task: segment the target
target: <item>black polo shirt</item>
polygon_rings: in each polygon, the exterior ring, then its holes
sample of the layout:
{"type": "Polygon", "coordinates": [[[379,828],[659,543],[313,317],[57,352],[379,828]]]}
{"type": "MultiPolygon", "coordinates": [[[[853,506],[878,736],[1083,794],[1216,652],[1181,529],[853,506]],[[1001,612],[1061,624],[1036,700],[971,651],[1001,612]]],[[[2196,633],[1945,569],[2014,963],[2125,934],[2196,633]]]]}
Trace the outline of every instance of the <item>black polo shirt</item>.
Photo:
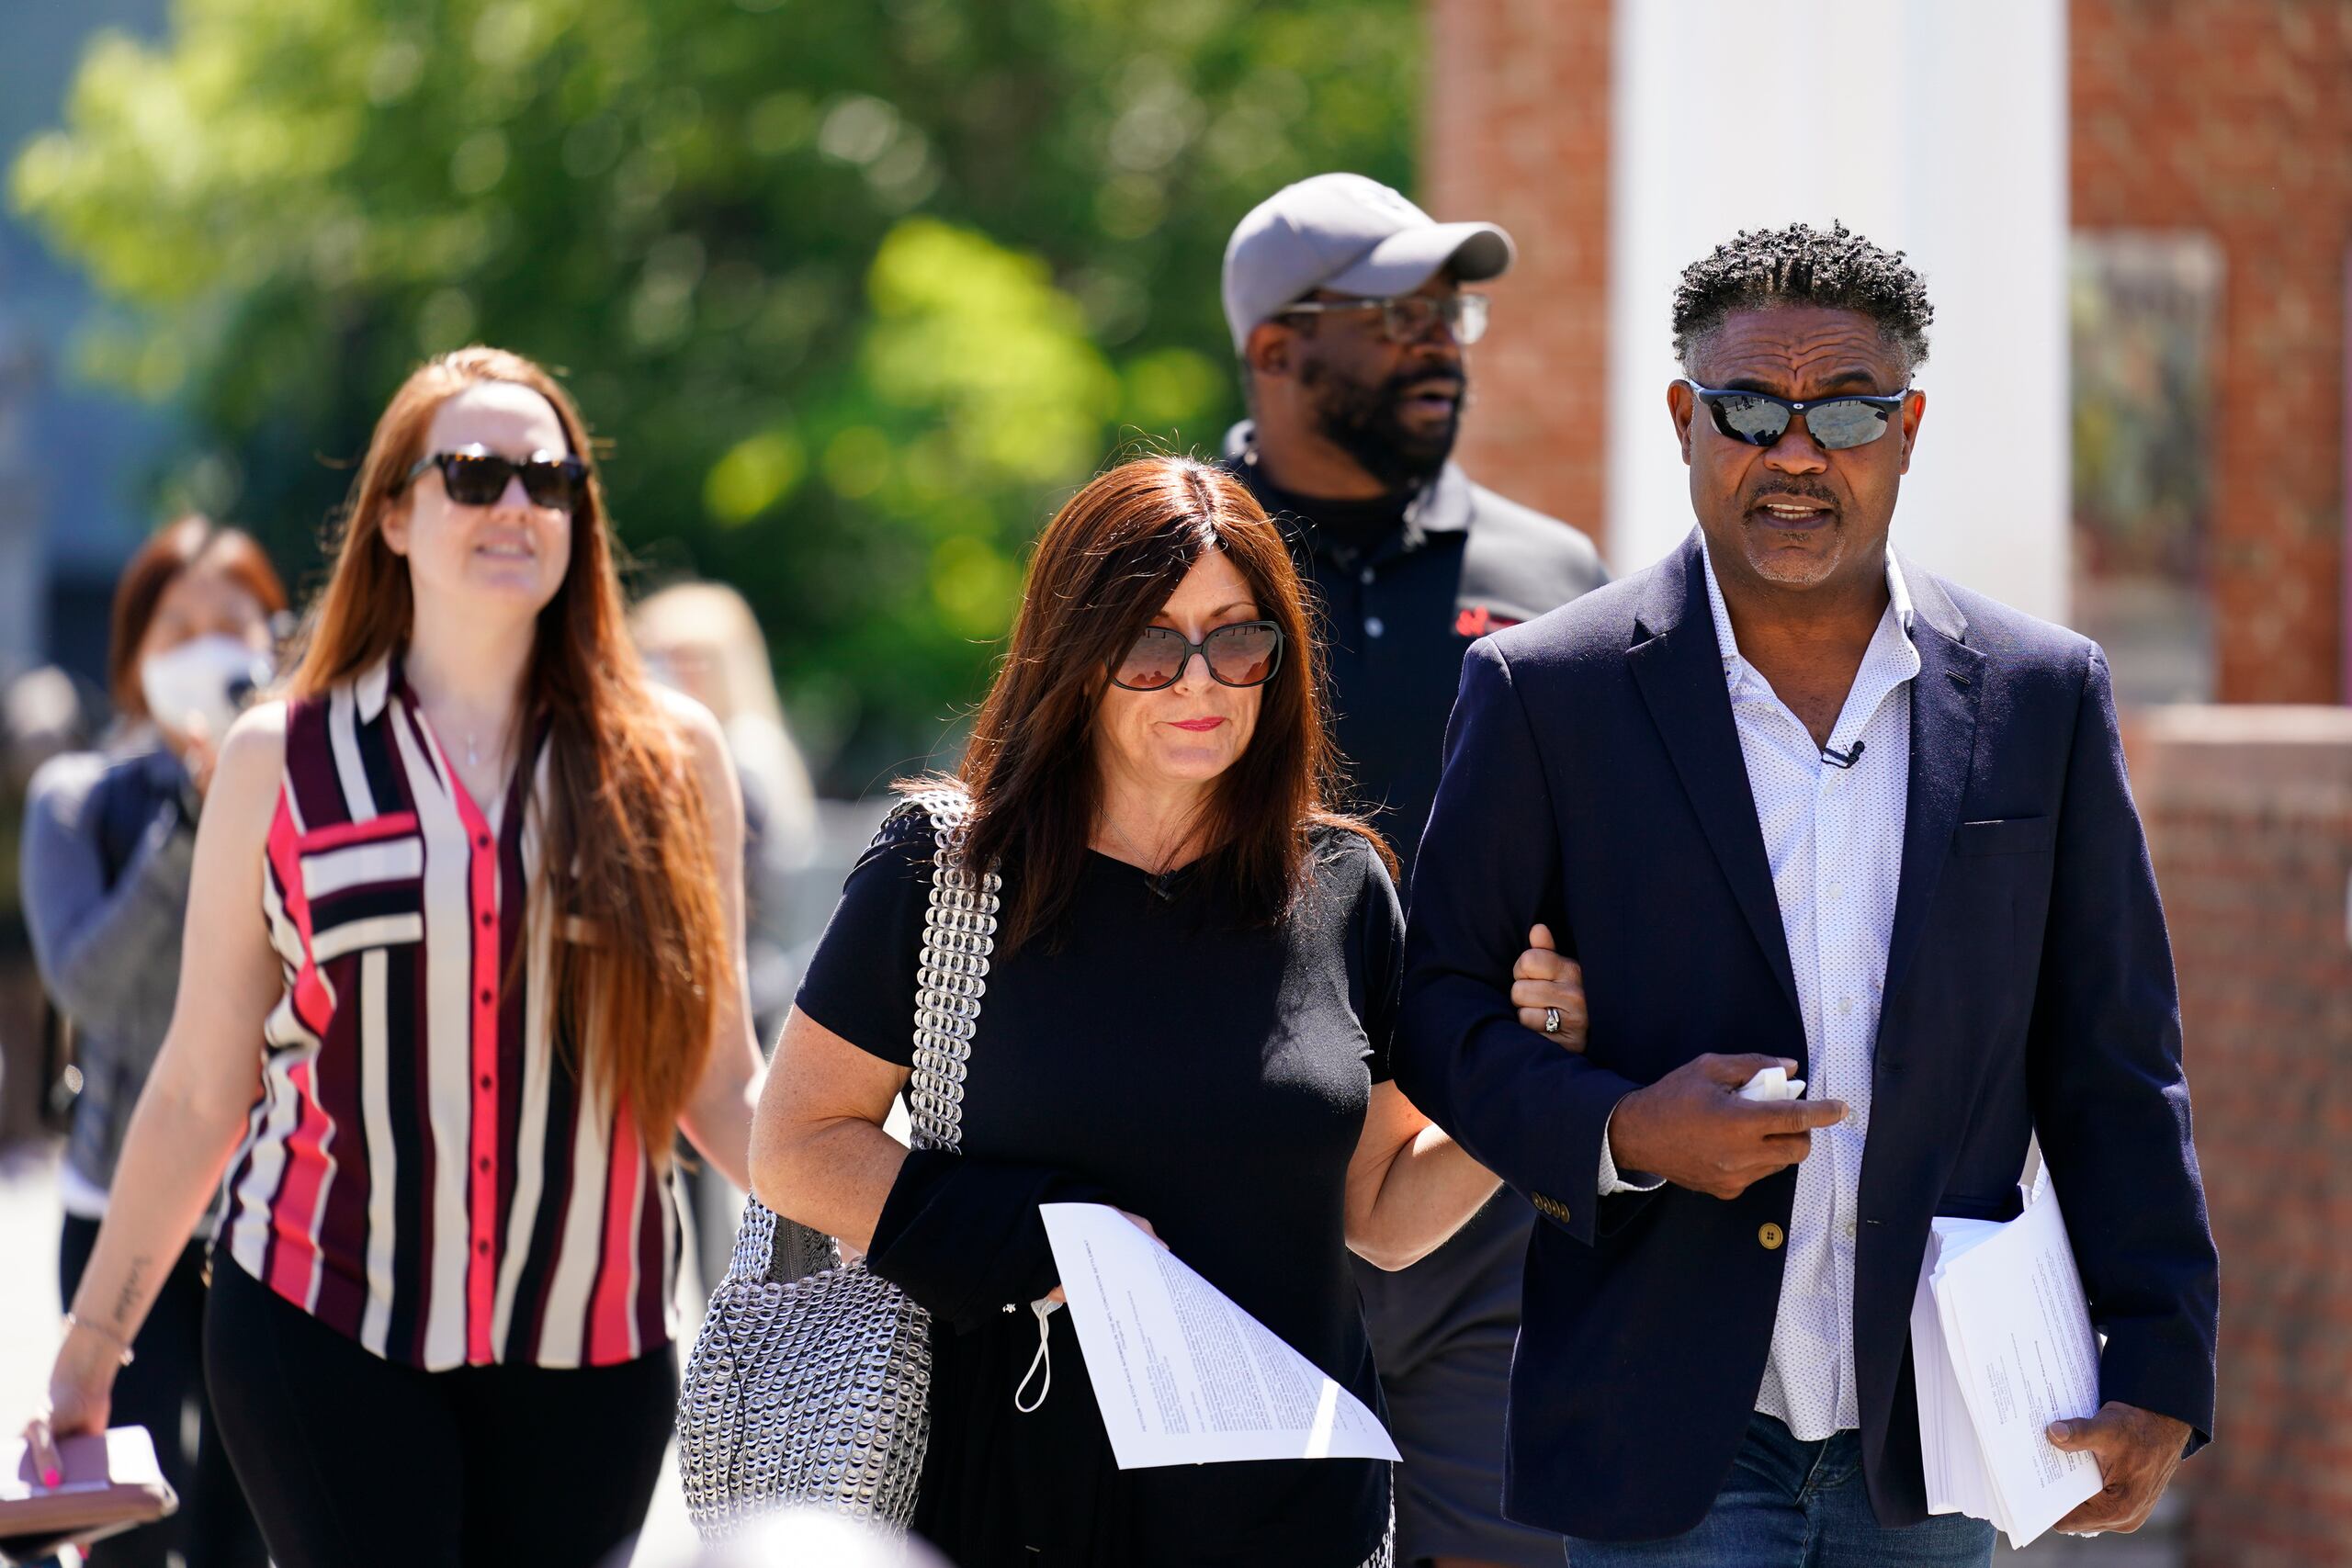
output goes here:
{"type": "Polygon", "coordinates": [[[1228,436],[1227,464],[1283,528],[1320,606],[1336,741],[1348,761],[1355,795],[1397,852],[1407,877],[1435,796],[1446,725],[1457,691],[1462,659],[1470,642],[1489,631],[1532,618],[1609,581],[1597,551],[1582,531],[1478,487],[1451,461],[1429,485],[1394,503],[1394,524],[1382,528],[1377,503],[1322,502],[1281,491],[1263,478],[1246,423],[1228,436]],[[1319,529],[1317,516],[1328,511],[1336,525],[1319,529]]]}

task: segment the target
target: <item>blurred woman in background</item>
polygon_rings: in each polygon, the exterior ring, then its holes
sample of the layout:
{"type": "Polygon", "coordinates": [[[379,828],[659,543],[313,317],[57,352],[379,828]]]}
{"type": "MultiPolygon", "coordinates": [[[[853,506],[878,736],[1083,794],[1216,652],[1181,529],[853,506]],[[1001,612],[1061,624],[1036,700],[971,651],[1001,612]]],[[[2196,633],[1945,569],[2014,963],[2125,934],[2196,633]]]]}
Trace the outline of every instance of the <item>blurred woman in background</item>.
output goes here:
{"type": "MultiPolygon", "coordinates": [[[[816,803],[808,770],[786,724],[765,639],[743,595],[722,582],[676,582],[646,597],[630,613],[630,629],[649,677],[705,705],[718,719],[743,799],[746,977],[756,1036],[764,1051],[771,1045],[788,1009],[798,975],[792,956],[795,872],[808,863],[817,832],[816,803]]],[[[693,1222],[701,1284],[706,1293],[726,1274],[741,1213],[741,1192],[690,1162],[680,1172],[693,1222]]]]}
{"type": "MultiPolygon", "coordinates": [[[[59,1183],[65,1213],[59,1257],[62,1300],[72,1302],[96,1241],[130,1116],[170,1024],[197,831],[220,742],[244,702],[272,677],[272,618],[287,610],[286,592],[266,557],[250,536],[190,515],[161,530],[133,556],[116,589],[107,663],[117,728],[108,749],[58,756],[36,773],[29,792],[20,862],[22,898],[36,961],[51,1002],[73,1030],[78,1085],[59,1183]]],[[[136,1357],[115,1382],[113,1420],[146,1427],[183,1506],[175,1517],[98,1543],[86,1556],[98,1568],[160,1567],[173,1552],[189,1568],[265,1563],[267,1558],[223,1450],[202,1377],[203,1263],[213,1221],[209,1210],[197,1219],[192,1238],[157,1269],[157,1299],[135,1337],[136,1357]],[[193,1405],[195,1443],[183,1442],[193,1405]]]]}
{"type": "Polygon", "coordinates": [[[748,977],[756,1030],[764,1045],[780,1026],[797,981],[788,954],[792,940],[788,912],[792,873],[808,863],[817,831],[815,796],[807,765],[786,726],[764,637],[743,595],[723,583],[697,581],[669,586],[642,600],[630,614],[630,629],[650,677],[703,704],[718,721],[741,788],[744,812],[748,977]]]}
{"type": "Polygon", "coordinates": [[[51,1377],[51,1415],[29,1428],[37,1459],[54,1466],[53,1436],[105,1427],[118,1365],[188,1231],[226,1173],[228,1196],[206,1318],[205,1360],[230,1455],[279,1568],[445,1568],[500,1562],[584,1568],[623,1547],[641,1524],[673,1419],[676,1238],[672,1146],[681,1126],[712,1164],[741,1183],[760,1069],[741,981],[741,807],[718,727],[704,708],[650,685],[627,639],[613,545],[582,418],[549,374],[519,355],[476,347],[429,361],[395,393],[363,461],[343,543],[285,701],[256,705],[227,735],[196,847],[180,995],[51,1377]]]}

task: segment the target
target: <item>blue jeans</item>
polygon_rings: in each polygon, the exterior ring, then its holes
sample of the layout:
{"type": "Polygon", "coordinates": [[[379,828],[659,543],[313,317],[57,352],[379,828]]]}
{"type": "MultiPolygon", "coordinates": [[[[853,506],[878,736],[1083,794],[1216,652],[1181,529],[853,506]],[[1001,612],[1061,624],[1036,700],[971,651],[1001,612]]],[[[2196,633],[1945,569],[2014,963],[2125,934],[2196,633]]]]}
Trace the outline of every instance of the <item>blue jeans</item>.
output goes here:
{"type": "Polygon", "coordinates": [[[1957,1515],[1939,1516],[1914,1527],[1890,1530],[1875,1521],[1863,1481],[1858,1434],[1849,1429],[1822,1442],[1800,1442],[1780,1420],[1758,1413],[1710,1513],[1693,1530],[1666,1540],[1628,1543],[1568,1540],[1570,1568],[1988,1568],[1996,1532],[1986,1521],[1957,1515]]]}

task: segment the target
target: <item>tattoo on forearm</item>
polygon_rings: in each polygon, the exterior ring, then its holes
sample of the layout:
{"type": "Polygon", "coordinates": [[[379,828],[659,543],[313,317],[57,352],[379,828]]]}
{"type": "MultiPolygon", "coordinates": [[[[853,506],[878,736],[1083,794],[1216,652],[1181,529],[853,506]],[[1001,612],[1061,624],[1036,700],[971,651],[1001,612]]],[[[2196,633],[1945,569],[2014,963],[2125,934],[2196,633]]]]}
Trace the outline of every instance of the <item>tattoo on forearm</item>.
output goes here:
{"type": "Polygon", "coordinates": [[[140,1256],[132,1259],[125,1279],[118,1292],[114,1316],[116,1327],[128,1330],[136,1315],[144,1279],[151,1259],[140,1256]]]}

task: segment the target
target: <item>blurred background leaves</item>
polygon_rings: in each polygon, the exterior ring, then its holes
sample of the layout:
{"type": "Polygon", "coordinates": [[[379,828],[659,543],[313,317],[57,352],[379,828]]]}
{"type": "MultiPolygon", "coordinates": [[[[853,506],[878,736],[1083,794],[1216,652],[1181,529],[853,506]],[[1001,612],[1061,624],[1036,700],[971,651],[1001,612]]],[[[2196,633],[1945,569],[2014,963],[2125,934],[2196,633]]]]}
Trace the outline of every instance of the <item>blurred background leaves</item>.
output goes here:
{"type": "Polygon", "coordinates": [[[155,505],[198,504],[260,532],[297,580],[317,580],[316,541],[389,391],[422,355],[492,340],[561,367],[602,440],[616,520],[655,578],[695,572],[739,585],[765,625],[795,719],[834,788],[854,792],[936,744],[955,707],[974,698],[1010,615],[1024,547],[1057,500],[1123,444],[1213,447],[1239,406],[1216,290],[1223,241],[1246,209],[1287,180],[1341,166],[1409,186],[1421,27],[1411,0],[1292,0],[1277,11],[1236,0],[888,0],[851,7],[797,0],[179,0],[164,45],[102,34],[85,55],[62,126],[27,143],[10,173],[12,200],[101,288],[109,308],[79,349],[87,374],[182,411],[187,438],[153,485],[155,505]]]}

